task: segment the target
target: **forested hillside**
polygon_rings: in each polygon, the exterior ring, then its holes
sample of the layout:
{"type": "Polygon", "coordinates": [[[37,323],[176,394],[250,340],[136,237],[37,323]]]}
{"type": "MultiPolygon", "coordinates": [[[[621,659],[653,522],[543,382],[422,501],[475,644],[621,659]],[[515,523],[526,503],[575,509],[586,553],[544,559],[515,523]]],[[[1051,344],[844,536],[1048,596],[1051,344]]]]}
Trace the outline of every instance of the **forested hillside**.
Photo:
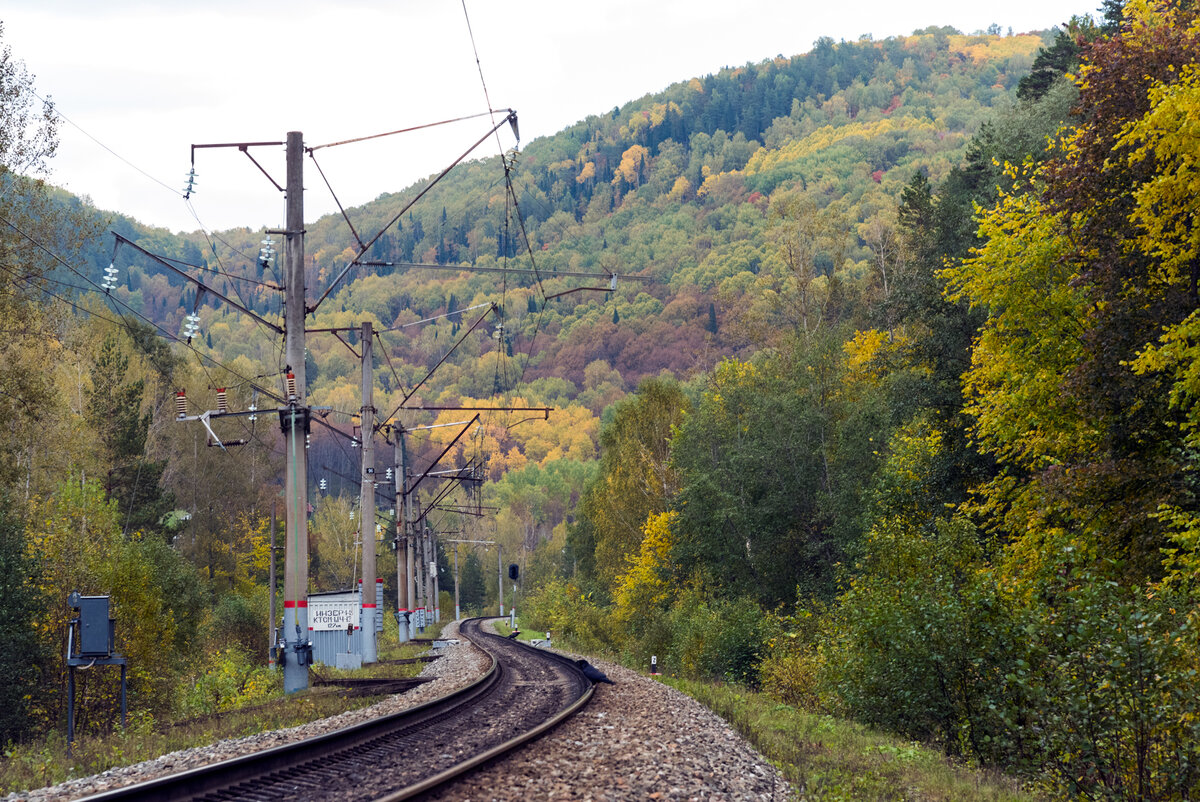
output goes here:
{"type": "Polygon", "coordinates": [[[1200,242],[1196,235],[1200,28],[1195,7],[1132,3],[1097,26],[1078,20],[1041,54],[1014,107],[1001,111],[972,137],[965,158],[943,176],[912,171],[898,197],[892,269],[873,284],[820,284],[797,257],[817,250],[831,206],[773,191],[769,209],[793,202],[771,241],[791,266],[790,301],[755,319],[772,288],[747,281],[739,321],[768,321],[760,350],[727,358],[696,379],[655,378],[621,403],[603,430],[599,473],[587,487],[567,539],[573,568],[530,600],[539,625],[569,630],[592,649],[610,648],[643,665],[653,653],[680,672],[759,685],[786,703],[872,722],[974,761],[1021,773],[1052,798],[1182,799],[1197,793],[1197,707],[1196,308],[1200,242]]]}
{"type": "MultiPolygon", "coordinates": [[[[812,52],[687,80],[509,154],[461,165],[382,235],[365,258],[388,262],[524,269],[526,274],[452,273],[415,267],[355,267],[311,321],[312,328],[357,325],[364,319],[384,330],[387,354],[376,369],[383,408],[392,410],[475,320],[486,318],[408,403],[473,405],[483,399],[556,407],[550,421],[509,428],[513,418],[497,419],[474,447],[493,481],[516,469],[560,470],[552,463],[594,460],[600,414],[640,382],[663,371],[680,378],[703,373],[727,355],[750,353],[770,343],[795,304],[793,274],[807,272],[814,293],[804,304],[840,304],[839,317],[873,314],[897,265],[897,193],[915,170],[941,180],[960,159],[994,106],[1008,107],[1044,36],[962,35],[950,29],[929,29],[911,37],[850,43],[820,40],[812,52]],[[608,284],[605,280],[555,277],[559,271],[614,273],[651,280],[619,280],[615,293],[574,289],[608,284]],[[803,216],[811,237],[811,252],[787,255],[779,242],[803,216]],[[489,303],[497,303],[497,312],[461,311],[489,303]]],[[[117,229],[146,249],[220,272],[211,281],[258,313],[278,314],[279,291],[224,275],[279,284],[278,274],[255,260],[260,233],[241,230],[181,239],[117,229]]],[[[123,283],[112,295],[174,332],[195,303],[195,293],[162,268],[120,251],[123,283]]],[[[279,371],[277,345],[249,320],[210,296],[200,301],[203,334],[195,347],[226,365],[238,357],[279,371]]],[[[310,339],[309,383],[313,403],[354,414],[358,407],[358,361],[334,337],[310,339]]],[[[345,221],[334,215],[313,223],[306,239],[310,286],[322,290],[343,270],[358,248],[345,221]]],[[[361,240],[381,230],[422,188],[417,186],[347,212],[361,240]]],[[[521,516],[529,550],[546,537],[578,496],[578,482],[552,506],[555,516],[521,516]]],[[[1070,94],[1062,92],[1046,115],[1061,118],[1070,94]]]]}
{"type": "MultiPolygon", "coordinates": [[[[380,334],[374,370],[379,415],[407,426],[463,420],[463,413],[413,407],[553,407],[551,414],[492,412],[451,448],[457,428],[430,429],[412,444],[414,462],[476,469],[487,518],[441,513],[433,527],[497,540],[522,568],[521,608],[533,624],[640,664],[654,653],[674,672],[762,686],[785,702],[881,725],[973,761],[1018,771],[1054,794],[1107,798],[1184,798],[1197,788],[1195,404],[1198,239],[1194,233],[1200,27],[1194,8],[1141,2],[1040,35],[966,34],[938,27],[883,41],[817,42],[811,52],[691,78],[506,154],[463,163],[401,216],[424,185],[391,192],[357,209],[307,225],[308,285],[320,294],[349,266],[362,241],[384,231],[362,260],[308,321],[317,330],[372,324],[380,334]]],[[[282,384],[282,341],[268,328],[107,233],[108,228],[268,320],[280,319],[280,270],[250,229],[177,235],[94,209],[41,183],[55,147],[53,114],[38,125],[23,69],[4,50],[7,140],[0,137],[3,297],[0,452],[6,494],[0,507],[0,585],[10,687],[0,692],[0,739],[61,725],[66,592],[113,592],[131,665],[131,703],[148,720],[250,702],[274,692],[265,671],[267,518],[279,488],[278,421],[259,388],[282,384]],[[247,445],[216,449],[201,425],[174,423],[173,391],[181,387],[193,409],[213,409],[221,387],[235,410],[257,405],[263,416],[214,421],[215,435],[247,445]],[[119,274],[113,290],[94,291],[110,262],[119,274]],[[194,312],[200,333],[179,336],[194,312]]],[[[309,337],[309,402],[320,409],[310,449],[312,588],[346,588],[357,577],[356,526],[360,384],[355,333],[309,337]]],[[[464,606],[494,604],[494,551],[464,554],[464,606]]],[[[83,729],[99,730],[116,682],[85,677],[83,729]]],[[[385,547],[379,569],[394,597],[394,557],[385,547]]],[[[393,503],[381,494],[377,512],[390,530],[393,503]]],[[[388,446],[376,458],[379,474],[394,463],[388,446]]]]}

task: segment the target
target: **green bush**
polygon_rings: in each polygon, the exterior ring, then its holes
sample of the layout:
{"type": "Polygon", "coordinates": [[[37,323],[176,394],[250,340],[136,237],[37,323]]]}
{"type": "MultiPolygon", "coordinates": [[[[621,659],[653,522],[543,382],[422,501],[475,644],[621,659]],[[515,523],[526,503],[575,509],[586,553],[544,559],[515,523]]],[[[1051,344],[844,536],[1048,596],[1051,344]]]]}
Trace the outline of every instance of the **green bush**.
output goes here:
{"type": "Polygon", "coordinates": [[[1025,656],[1018,615],[1013,604],[1000,593],[984,561],[974,528],[964,521],[939,522],[931,532],[891,520],[873,530],[860,571],[842,595],[822,644],[820,694],[824,706],[915,739],[940,743],[947,751],[992,763],[1017,764],[1029,753],[1030,734],[1020,725],[1025,688],[1010,679],[1025,656]]]}
{"type": "Polygon", "coordinates": [[[230,646],[209,655],[200,674],[191,678],[190,682],[184,684],[181,697],[181,713],[185,716],[198,716],[265,702],[278,695],[281,689],[282,671],[273,672],[237,646],[230,646]]]}
{"type": "Polygon", "coordinates": [[[1109,578],[1122,575],[1120,567],[1084,568],[1070,547],[1045,557],[1045,569],[1007,587],[985,561],[971,526],[958,521],[940,523],[933,533],[889,522],[874,531],[863,564],[820,629],[814,651],[775,646],[763,670],[767,684],[803,700],[811,682],[822,706],[915,738],[938,743],[952,753],[1040,777],[1054,795],[1116,800],[1192,798],[1200,788],[1200,676],[1195,594],[1188,588],[1158,583],[1127,587],[1109,578]]]}
{"type": "Polygon", "coordinates": [[[636,627],[630,627],[617,632],[621,647],[622,661],[625,665],[648,669],[651,656],[657,656],[660,669],[667,665],[673,641],[672,619],[670,611],[664,610],[657,607],[649,607],[639,614],[636,627]]]}
{"type": "Polygon", "coordinates": [[[610,652],[619,649],[608,612],[593,603],[590,594],[585,593],[573,582],[556,579],[547,583],[527,597],[522,617],[535,629],[552,631],[552,637],[566,636],[581,650],[596,652],[610,652]]]}
{"type": "Polygon", "coordinates": [[[694,587],[683,590],[671,607],[670,616],[672,639],[669,654],[670,665],[676,667],[682,675],[694,678],[727,680],[755,687],[759,684],[759,665],[765,649],[763,614],[755,601],[748,598],[728,600],[708,598],[703,590],[694,587]]]}
{"type": "Polygon", "coordinates": [[[766,654],[760,666],[760,675],[763,691],[784,702],[812,712],[820,708],[819,681],[825,672],[822,664],[824,653],[818,647],[830,620],[825,605],[817,604],[814,609],[804,607],[789,615],[770,615],[765,617],[764,625],[767,631],[766,654]]]}
{"type": "Polygon", "coordinates": [[[1036,625],[1028,629],[1033,648],[1030,663],[1010,677],[1029,696],[1029,726],[1036,734],[1045,774],[1057,788],[1085,798],[1130,800],[1192,798],[1200,788],[1200,682],[1197,675],[1198,642],[1195,598],[1188,590],[1154,583],[1127,588],[1094,570],[1072,568],[1069,554],[1063,554],[1057,581],[1038,595],[1036,625]]]}
{"type": "Polygon", "coordinates": [[[234,645],[246,653],[257,656],[265,663],[269,646],[267,626],[267,601],[265,588],[257,588],[251,598],[233,592],[223,595],[212,610],[205,627],[205,639],[209,652],[227,645],[234,645]]]}

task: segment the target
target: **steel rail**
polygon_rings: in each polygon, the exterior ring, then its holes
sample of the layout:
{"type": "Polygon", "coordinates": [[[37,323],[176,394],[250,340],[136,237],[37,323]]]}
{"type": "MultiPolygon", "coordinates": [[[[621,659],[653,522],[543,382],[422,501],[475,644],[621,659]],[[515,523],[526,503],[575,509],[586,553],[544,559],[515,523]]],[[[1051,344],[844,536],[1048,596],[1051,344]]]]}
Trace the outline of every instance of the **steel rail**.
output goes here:
{"type": "MultiPolygon", "coordinates": [[[[308,739],[86,797],[95,802],[146,802],[150,800],[188,800],[228,791],[243,783],[249,783],[272,774],[289,772],[302,764],[311,765],[336,754],[345,753],[365,744],[387,736],[417,729],[444,719],[479,702],[501,686],[504,668],[498,656],[484,646],[484,640],[494,639],[508,643],[506,639],[480,631],[473,637],[465,632],[463,636],[475,643],[491,658],[491,664],[484,675],[474,682],[447,695],[412,708],[308,739]]],[[[568,706],[532,728],[400,790],[389,789],[377,798],[380,802],[407,799],[436,787],[535,738],[575,713],[590,701],[594,689],[571,660],[555,653],[515,644],[550,661],[561,663],[578,674],[585,692],[568,706]]],[[[470,619],[463,622],[475,630],[483,619],[470,619]]]]}
{"type": "MultiPolygon", "coordinates": [[[[572,704],[541,724],[509,740],[493,747],[440,773],[400,791],[379,798],[374,802],[400,802],[431,790],[465,773],[509,752],[542,735],[583,708],[591,699],[594,692],[594,686],[589,680],[584,694],[572,704]]],[[[578,670],[574,663],[567,658],[552,652],[543,651],[524,644],[517,644],[524,648],[561,661],[578,670]]]]}

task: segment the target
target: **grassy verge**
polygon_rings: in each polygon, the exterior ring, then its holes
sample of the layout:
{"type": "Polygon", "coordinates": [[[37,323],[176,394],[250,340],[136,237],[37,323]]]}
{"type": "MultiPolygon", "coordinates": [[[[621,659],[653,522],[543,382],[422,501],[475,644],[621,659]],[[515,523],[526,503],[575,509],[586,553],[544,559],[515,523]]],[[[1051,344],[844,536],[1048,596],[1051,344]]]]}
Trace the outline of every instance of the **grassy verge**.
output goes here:
{"type": "MultiPolygon", "coordinates": [[[[42,738],[4,747],[0,757],[0,795],[17,790],[29,790],[97,773],[115,767],[130,765],[176,751],[265,731],[290,727],[375,703],[381,696],[346,698],[341,689],[334,687],[311,687],[307,690],[286,696],[282,694],[281,671],[274,675],[279,684],[275,697],[265,703],[196,718],[171,721],[131,718],[129,727],[104,736],[80,736],[69,751],[64,733],[52,732],[42,738]]],[[[372,665],[360,671],[349,672],[320,668],[326,676],[382,677],[406,677],[420,674],[422,664],[409,665],[372,665]]],[[[416,656],[426,651],[425,645],[400,645],[384,637],[380,642],[379,660],[389,660],[416,656]]],[[[424,637],[435,637],[436,629],[428,629],[424,637]]]]}
{"type": "Polygon", "coordinates": [[[779,768],[803,800],[905,800],[937,802],[1002,802],[1039,799],[1023,790],[1018,780],[997,773],[965,767],[951,761],[936,750],[875,731],[856,723],[804,712],[762,694],[726,685],[663,678],[664,682],[696,699],[724,719],[779,768]]]}

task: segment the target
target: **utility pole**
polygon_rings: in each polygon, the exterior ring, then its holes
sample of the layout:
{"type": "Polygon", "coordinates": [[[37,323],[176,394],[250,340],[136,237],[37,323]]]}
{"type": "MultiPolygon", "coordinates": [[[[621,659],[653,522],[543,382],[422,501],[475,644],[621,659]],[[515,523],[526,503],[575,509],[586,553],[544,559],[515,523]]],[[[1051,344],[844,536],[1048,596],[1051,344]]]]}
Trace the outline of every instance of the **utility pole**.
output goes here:
{"type": "Polygon", "coordinates": [[[283,654],[285,693],[291,693],[308,688],[308,666],[311,659],[311,650],[308,645],[307,592],[308,569],[306,436],[309,428],[309,410],[306,403],[305,345],[306,294],[304,270],[303,137],[301,132],[288,132],[286,141],[285,322],[285,356],[287,363],[287,408],[281,412],[281,424],[285,437],[286,481],[286,522],[283,654]]]}
{"type": "Polygon", "coordinates": [[[270,549],[269,572],[269,604],[268,639],[269,669],[275,672],[277,665],[274,645],[276,642],[276,587],[277,583],[276,572],[276,530],[277,502],[273,498],[270,521],[270,535],[269,539],[270,549]]]}
{"type": "Polygon", "coordinates": [[[458,542],[454,542],[454,586],[455,608],[455,621],[459,621],[461,618],[459,583],[458,546],[458,542]]]}
{"type": "Polygon", "coordinates": [[[438,542],[437,535],[431,527],[427,532],[430,539],[430,572],[431,586],[430,591],[433,595],[433,620],[442,624],[442,594],[438,585],[438,542]]]}
{"type": "Polygon", "coordinates": [[[419,583],[417,582],[420,559],[418,551],[418,544],[413,533],[412,517],[414,513],[411,486],[410,487],[408,498],[410,521],[408,527],[406,560],[409,590],[409,596],[412,615],[409,630],[411,637],[415,639],[420,622],[417,607],[420,603],[419,583]]]}
{"type": "Polygon", "coordinates": [[[502,548],[498,541],[497,544],[498,568],[498,588],[499,610],[499,616],[504,617],[503,565],[502,554],[502,548]]]}
{"type": "Polygon", "coordinates": [[[424,533],[428,558],[426,579],[427,583],[427,608],[426,615],[431,622],[439,622],[438,609],[437,565],[436,544],[434,534],[430,526],[424,526],[424,533]]]}
{"type": "Polygon", "coordinates": [[[416,519],[419,511],[419,501],[414,498],[413,483],[409,483],[409,502],[412,508],[414,518],[411,526],[412,548],[412,573],[414,608],[414,632],[423,633],[426,625],[425,618],[425,595],[424,572],[425,561],[424,546],[424,539],[418,532],[416,519]]]}
{"type": "Polygon", "coordinates": [[[395,469],[394,489],[396,496],[396,570],[398,638],[400,643],[406,642],[413,636],[410,630],[411,613],[410,592],[412,569],[412,558],[409,537],[409,522],[410,518],[407,500],[407,459],[404,441],[404,428],[397,423],[393,428],[395,469]]]}
{"type": "Polygon", "coordinates": [[[456,604],[456,621],[460,616],[458,596],[458,583],[459,579],[458,566],[458,544],[463,543],[481,545],[496,545],[499,551],[499,544],[494,541],[486,541],[469,539],[445,540],[455,545],[455,572],[456,604]]]}
{"type": "Polygon", "coordinates": [[[363,551],[362,606],[361,615],[362,637],[362,660],[364,664],[377,662],[377,649],[375,628],[377,607],[376,596],[375,470],[374,446],[373,442],[374,426],[372,349],[373,330],[371,322],[365,321],[361,325],[362,373],[361,443],[362,458],[360,500],[361,535],[363,551]]]}

